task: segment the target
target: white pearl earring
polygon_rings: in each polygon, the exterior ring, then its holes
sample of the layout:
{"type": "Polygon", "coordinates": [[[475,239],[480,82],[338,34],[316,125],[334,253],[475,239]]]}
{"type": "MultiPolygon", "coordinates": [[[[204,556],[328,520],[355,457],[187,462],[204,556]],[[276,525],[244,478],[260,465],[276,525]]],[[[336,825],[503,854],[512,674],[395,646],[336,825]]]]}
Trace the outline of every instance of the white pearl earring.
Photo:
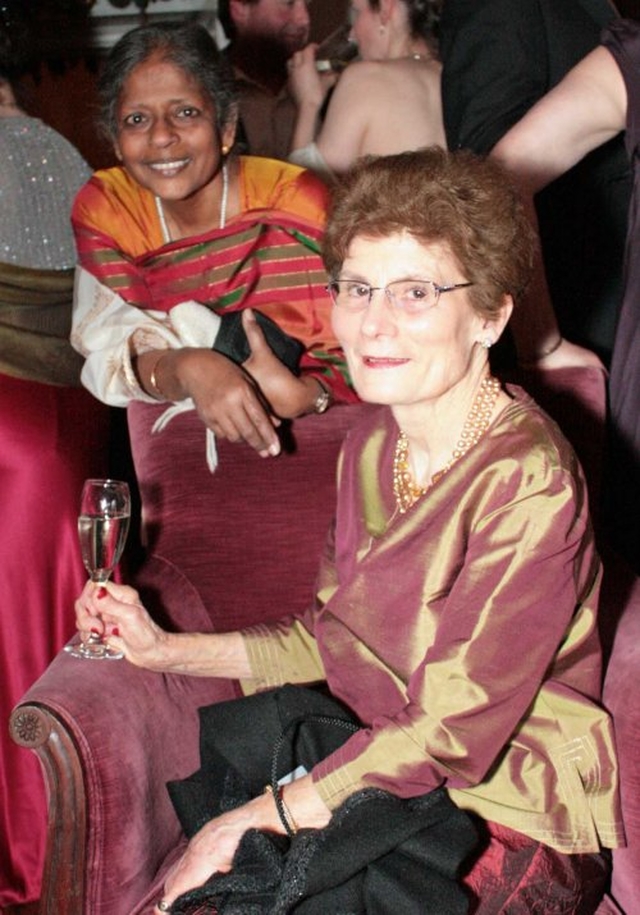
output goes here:
{"type": "Polygon", "coordinates": [[[481,341],[481,345],[484,349],[488,350],[490,349],[492,345],[492,341],[489,337],[485,338],[481,341]]]}

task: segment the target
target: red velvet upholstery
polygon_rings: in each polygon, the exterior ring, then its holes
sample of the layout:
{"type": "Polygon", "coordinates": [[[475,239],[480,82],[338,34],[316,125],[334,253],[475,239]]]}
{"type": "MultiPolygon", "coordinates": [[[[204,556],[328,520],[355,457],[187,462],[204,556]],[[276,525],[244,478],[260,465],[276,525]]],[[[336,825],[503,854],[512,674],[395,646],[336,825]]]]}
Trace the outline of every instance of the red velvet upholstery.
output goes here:
{"type": "Polygon", "coordinates": [[[640,700],[640,580],[620,561],[608,556],[606,567],[601,623],[604,637],[607,641],[607,626],[614,628],[604,686],[604,702],[614,718],[620,767],[622,807],[627,841],[627,848],[614,850],[611,895],[626,915],[637,915],[640,911],[640,700]],[[613,616],[621,606],[623,610],[619,620],[607,619],[607,610],[613,616]]]}
{"type": "Polygon", "coordinates": [[[592,515],[595,515],[600,498],[605,445],[606,387],[606,375],[604,369],[572,367],[545,372],[534,370],[520,370],[515,379],[558,423],[578,454],[588,483],[592,515]]]}
{"type": "MultiPolygon", "coordinates": [[[[50,829],[42,913],[54,915],[149,915],[167,866],[176,855],[180,832],[163,783],[195,770],[198,747],[197,707],[231,694],[232,686],[221,681],[150,674],[120,662],[90,663],[61,654],[24,698],[12,717],[12,733],[18,742],[35,750],[43,761],[50,798],[50,829]]],[[[137,470],[149,509],[145,516],[152,558],[141,571],[138,583],[157,615],[172,626],[193,630],[233,628],[304,606],[311,594],[316,565],[333,508],[335,460],[342,436],[366,407],[335,407],[323,417],[310,416],[295,422],[296,451],[276,459],[261,459],[242,446],[221,445],[219,470],[211,477],[204,464],[204,433],[193,413],[175,419],[174,434],[146,434],[159,409],[136,404],[129,417],[138,460],[137,470]]],[[[614,716],[620,748],[624,810],[630,845],[614,855],[613,893],[626,915],[640,913],[640,704],[637,699],[640,676],[640,586],[616,562],[607,558],[602,610],[605,641],[612,652],[604,696],[614,716]]],[[[558,375],[540,398],[573,439],[585,464],[598,472],[604,411],[604,375],[597,373],[558,375]],[[584,395],[583,410],[571,407],[584,395]]],[[[602,903],[599,915],[619,913],[612,898],[602,903]]]]}
{"type": "MultiPolygon", "coordinates": [[[[50,795],[50,828],[42,912],[58,915],[125,915],[142,910],[154,876],[177,843],[180,831],[163,783],[184,776],[196,768],[198,749],[197,707],[233,695],[233,686],[225,681],[149,674],[126,663],[79,661],[62,652],[29,691],[12,717],[12,734],[20,744],[35,749],[44,763],[50,795]]],[[[220,444],[218,470],[212,476],[206,468],[204,429],[193,412],[177,417],[167,432],[151,435],[148,431],[162,408],[135,404],[128,413],[145,513],[150,556],[135,580],[147,604],[166,625],[189,630],[232,629],[304,607],[312,596],[314,576],[334,507],[336,458],[345,432],[368,406],[333,407],[325,416],[308,416],[296,421],[291,453],[264,460],[243,445],[220,444]]]]}
{"type": "Polygon", "coordinates": [[[151,433],[151,427],[164,408],[135,403],[129,407],[129,423],[137,475],[143,502],[149,507],[143,519],[151,553],[172,563],[178,574],[193,582],[204,603],[211,627],[225,631],[304,608],[310,597],[324,540],[333,514],[335,470],[338,448],[350,424],[370,406],[336,406],[323,416],[309,415],[295,421],[295,432],[282,435],[291,451],[276,458],[263,458],[246,446],[219,442],[219,469],[212,475],[205,464],[205,437],[202,425],[191,412],[173,419],[170,433],[151,433]]]}

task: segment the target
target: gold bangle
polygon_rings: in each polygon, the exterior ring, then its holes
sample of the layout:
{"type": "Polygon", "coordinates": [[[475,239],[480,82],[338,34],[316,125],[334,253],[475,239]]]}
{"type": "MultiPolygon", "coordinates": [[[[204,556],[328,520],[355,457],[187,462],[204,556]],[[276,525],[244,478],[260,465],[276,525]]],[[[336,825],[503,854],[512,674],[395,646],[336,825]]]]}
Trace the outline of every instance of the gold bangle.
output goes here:
{"type": "Polygon", "coordinates": [[[149,375],[148,392],[155,398],[159,400],[167,400],[160,387],[157,380],[157,370],[160,363],[167,354],[169,350],[163,350],[154,363],[149,375]]]}

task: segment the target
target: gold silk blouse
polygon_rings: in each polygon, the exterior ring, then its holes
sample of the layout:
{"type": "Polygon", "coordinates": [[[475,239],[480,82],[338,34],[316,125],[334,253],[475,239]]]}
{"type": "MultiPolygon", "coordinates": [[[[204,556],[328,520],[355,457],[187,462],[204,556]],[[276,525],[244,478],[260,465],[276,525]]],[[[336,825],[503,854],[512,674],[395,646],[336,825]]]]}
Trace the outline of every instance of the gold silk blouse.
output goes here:
{"type": "Polygon", "coordinates": [[[248,692],[289,682],[306,683],[326,679],[331,691],[357,714],[365,727],[312,770],[316,788],[331,809],[360,787],[375,786],[408,798],[444,785],[458,806],[566,852],[587,852],[623,844],[612,721],[600,705],[601,655],[597,627],[597,609],[601,570],[588,513],[586,484],[574,453],[554,423],[518,388],[509,388],[513,398],[480,441],[404,515],[396,511],[392,488],[392,463],[398,428],[388,408],[377,410],[347,436],[339,463],[336,519],[319,574],[316,603],[303,618],[250,628],[244,635],[255,679],[242,684],[248,692]]]}

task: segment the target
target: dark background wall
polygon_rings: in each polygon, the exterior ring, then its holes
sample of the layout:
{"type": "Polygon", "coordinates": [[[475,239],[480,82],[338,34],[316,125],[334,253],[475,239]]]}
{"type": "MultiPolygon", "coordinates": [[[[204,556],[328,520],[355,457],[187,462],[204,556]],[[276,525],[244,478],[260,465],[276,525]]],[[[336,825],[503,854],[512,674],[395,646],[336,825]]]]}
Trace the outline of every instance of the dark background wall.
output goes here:
{"type": "MultiPolygon", "coordinates": [[[[23,86],[24,97],[23,102],[28,113],[41,118],[74,143],[94,169],[114,164],[111,149],[98,135],[95,128],[96,107],[95,90],[96,79],[100,63],[100,53],[93,51],[84,51],[76,37],[74,41],[75,48],[62,55],[57,51],[50,65],[41,67],[36,75],[27,77],[23,86]]],[[[345,20],[348,0],[317,0],[311,5],[312,25],[312,38],[319,41],[345,20]]],[[[131,28],[142,22],[132,16],[131,28]]]]}
{"type": "MultiPolygon", "coordinates": [[[[63,56],[58,55],[51,65],[40,68],[37,77],[29,77],[25,84],[26,95],[25,106],[30,113],[41,118],[58,130],[77,146],[86,159],[94,168],[103,167],[113,163],[111,150],[98,136],[95,127],[96,102],[95,97],[95,83],[100,61],[99,54],[77,47],[63,56]]],[[[313,39],[318,41],[345,20],[349,0],[316,0],[311,6],[313,39]]],[[[640,0],[616,0],[620,14],[634,18],[640,18],[640,0]]],[[[132,16],[132,26],[138,24],[132,16]]]]}
{"type": "Polygon", "coordinates": [[[640,0],[615,0],[615,4],[621,15],[632,18],[640,18],[640,0]]]}

